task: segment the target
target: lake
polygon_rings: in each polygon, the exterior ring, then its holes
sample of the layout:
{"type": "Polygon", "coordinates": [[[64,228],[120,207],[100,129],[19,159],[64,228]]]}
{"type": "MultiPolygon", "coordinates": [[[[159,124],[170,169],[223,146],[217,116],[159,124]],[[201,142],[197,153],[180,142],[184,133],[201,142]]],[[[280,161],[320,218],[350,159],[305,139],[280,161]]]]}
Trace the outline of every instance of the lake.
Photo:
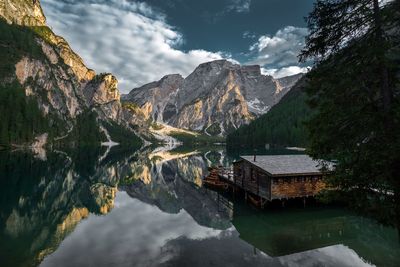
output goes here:
{"type": "MultiPolygon", "coordinates": [[[[220,164],[228,167],[240,153],[227,154],[223,147],[205,147],[198,149],[181,147],[172,151],[161,148],[149,148],[137,151],[116,147],[112,149],[100,148],[69,151],[56,151],[33,155],[26,152],[0,152],[0,258],[1,266],[176,266],[400,266],[400,247],[396,229],[381,225],[370,219],[358,216],[342,208],[314,205],[304,208],[295,205],[284,208],[272,208],[260,211],[247,204],[240,198],[233,198],[202,187],[202,179],[207,173],[209,166],[220,164]]],[[[294,152],[270,150],[272,154],[294,152]]]]}

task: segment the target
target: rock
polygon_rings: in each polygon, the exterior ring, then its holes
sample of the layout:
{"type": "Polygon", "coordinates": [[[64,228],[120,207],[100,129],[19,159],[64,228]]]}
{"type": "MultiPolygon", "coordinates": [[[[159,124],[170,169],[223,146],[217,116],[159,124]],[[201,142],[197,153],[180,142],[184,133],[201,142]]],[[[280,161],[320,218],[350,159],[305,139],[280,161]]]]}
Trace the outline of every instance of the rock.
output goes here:
{"type": "Polygon", "coordinates": [[[169,99],[174,97],[178,89],[182,86],[184,79],[181,75],[177,74],[173,74],[165,76],[159,81],[153,82],[145,85],[139,88],[134,89],[127,95],[123,96],[123,100],[129,101],[133,101],[141,107],[141,110],[144,115],[146,120],[151,119],[157,122],[164,122],[164,112],[169,99]]]}
{"type": "Polygon", "coordinates": [[[93,199],[95,204],[94,206],[98,208],[97,212],[101,214],[106,214],[112,210],[114,206],[114,201],[116,194],[117,189],[114,187],[110,186],[100,183],[95,183],[97,184],[93,184],[90,188],[90,192],[93,197],[93,199]]]}
{"type": "Polygon", "coordinates": [[[50,113],[57,115],[64,120],[68,121],[73,118],[83,110],[84,104],[81,99],[83,98],[81,93],[79,90],[80,86],[76,78],[69,75],[70,69],[65,68],[61,65],[53,65],[48,61],[42,61],[25,57],[16,64],[15,68],[16,70],[15,75],[19,82],[24,87],[27,96],[37,96],[38,104],[39,108],[46,114],[50,113]]]}
{"type": "Polygon", "coordinates": [[[41,8],[39,0],[32,1],[30,0],[2,0],[0,3],[0,16],[4,18],[7,22],[25,26],[46,26],[46,19],[41,8]]]}
{"type": "Polygon", "coordinates": [[[44,148],[47,143],[48,139],[48,135],[49,134],[45,133],[41,135],[40,135],[35,138],[35,141],[31,146],[32,151],[35,155],[35,157],[43,161],[45,161],[47,160],[46,151],[44,148]]]}
{"type": "Polygon", "coordinates": [[[146,118],[157,122],[169,124],[175,127],[205,132],[210,135],[225,135],[233,130],[265,113],[284,96],[302,75],[296,75],[275,80],[273,77],[261,74],[260,66],[256,65],[248,66],[241,66],[226,60],[217,60],[199,65],[185,80],[179,75],[169,75],[164,77],[159,81],[150,83],[132,90],[128,95],[123,96],[123,100],[134,103],[139,106],[146,118]]]}
{"type": "Polygon", "coordinates": [[[66,134],[70,133],[75,122],[75,118],[84,111],[89,110],[97,112],[99,122],[103,121],[115,123],[133,131],[130,124],[135,122],[134,116],[128,112],[124,112],[120,100],[120,93],[118,89],[118,80],[111,74],[102,74],[96,75],[94,71],[86,67],[83,61],[71,48],[65,39],[56,35],[47,26],[39,1],[5,0],[0,2],[0,15],[10,23],[31,27],[33,31],[37,33],[35,40],[42,51],[43,55],[27,55],[17,60],[15,67],[15,73],[13,77],[0,77],[1,82],[7,83],[17,80],[25,90],[26,96],[32,96],[37,100],[39,109],[46,115],[50,115],[67,124],[64,130],[66,134]]]}
{"type": "Polygon", "coordinates": [[[90,106],[95,105],[103,105],[113,101],[120,101],[120,95],[119,91],[117,87],[118,83],[117,79],[111,74],[99,74],[87,84],[84,89],[84,94],[87,102],[90,106]]]}

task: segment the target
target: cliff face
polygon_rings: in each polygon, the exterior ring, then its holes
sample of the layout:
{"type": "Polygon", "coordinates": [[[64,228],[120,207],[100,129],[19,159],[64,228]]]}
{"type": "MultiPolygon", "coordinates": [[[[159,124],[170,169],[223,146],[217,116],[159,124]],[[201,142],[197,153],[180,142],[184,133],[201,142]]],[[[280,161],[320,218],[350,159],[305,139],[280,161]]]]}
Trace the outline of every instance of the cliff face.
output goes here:
{"type": "Polygon", "coordinates": [[[123,97],[124,100],[136,103],[149,117],[158,122],[166,123],[176,127],[205,132],[211,135],[223,135],[251,121],[260,115],[265,113],[284,96],[302,75],[297,75],[280,79],[275,79],[270,76],[261,75],[260,66],[241,66],[225,60],[219,60],[199,65],[186,79],[176,75],[167,76],[160,80],[132,90],[129,94],[123,97]]]}
{"type": "Polygon", "coordinates": [[[118,87],[118,80],[112,74],[102,74],[98,75],[92,70],[86,67],[83,61],[71,48],[64,38],[56,35],[46,25],[46,20],[39,1],[5,0],[0,2],[0,15],[9,25],[2,21],[4,29],[13,28],[33,35],[31,47],[38,48],[36,53],[28,51],[18,53],[18,42],[11,42],[6,38],[12,38],[5,34],[0,42],[15,44],[7,46],[8,52],[14,56],[4,65],[13,65],[14,72],[2,73],[0,80],[5,84],[17,81],[24,90],[27,97],[33,97],[37,100],[39,108],[45,116],[54,115],[64,123],[64,133],[70,132],[74,126],[74,120],[77,116],[85,111],[94,111],[100,120],[109,123],[116,123],[126,128],[131,128],[129,124],[131,113],[123,112],[118,87]]]}
{"type": "Polygon", "coordinates": [[[41,8],[39,0],[2,0],[0,3],[0,13],[2,17],[6,19],[7,22],[25,26],[46,26],[46,19],[41,8]]]}
{"type": "Polygon", "coordinates": [[[163,122],[164,111],[169,99],[174,98],[179,88],[183,85],[184,79],[181,75],[178,74],[168,75],[164,77],[159,81],[153,82],[145,85],[139,88],[133,90],[127,95],[123,96],[123,100],[132,101],[141,107],[141,109],[145,116],[145,119],[151,119],[154,121],[163,122]]]}
{"type": "Polygon", "coordinates": [[[116,122],[123,124],[125,122],[121,104],[120,99],[120,93],[118,89],[118,82],[116,78],[111,74],[100,74],[86,84],[83,91],[86,100],[87,105],[91,108],[97,109],[101,118],[106,120],[109,119],[116,122]]]}
{"type": "Polygon", "coordinates": [[[56,113],[62,119],[66,121],[75,118],[77,114],[81,113],[85,105],[80,89],[80,84],[75,78],[71,69],[57,64],[61,59],[51,46],[38,40],[48,55],[41,60],[32,58],[25,56],[19,60],[15,67],[15,75],[18,81],[25,90],[26,96],[36,96],[39,103],[39,107],[46,115],[50,113],[56,113]],[[57,88],[60,90],[53,90],[57,88]]]}

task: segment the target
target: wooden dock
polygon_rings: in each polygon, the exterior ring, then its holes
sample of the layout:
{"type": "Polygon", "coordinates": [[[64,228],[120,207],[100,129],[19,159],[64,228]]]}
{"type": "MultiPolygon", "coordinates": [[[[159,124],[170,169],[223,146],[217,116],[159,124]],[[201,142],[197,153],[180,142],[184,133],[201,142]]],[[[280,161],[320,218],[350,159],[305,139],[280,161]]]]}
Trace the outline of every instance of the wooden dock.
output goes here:
{"type": "Polygon", "coordinates": [[[237,192],[242,192],[246,201],[250,202],[256,206],[263,208],[266,203],[275,200],[280,200],[283,207],[286,200],[293,199],[302,199],[305,207],[306,198],[314,196],[326,188],[322,177],[327,173],[322,173],[318,167],[318,163],[306,155],[277,155],[275,156],[242,156],[240,160],[233,163],[233,168],[225,168],[221,166],[210,168],[210,173],[203,181],[205,186],[218,190],[231,190],[234,195],[237,192]]]}
{"type": "Polygon", "coordinates": [[[223,168],[221,167],[212,167],[214,168],[210,168],[209,174],[208,176],[204,178],[203,182],[206,186],[211,188],[214,189],[220,189],[227,190],[230,185],[230,183],[227,183],[223,177],[221,176],[224,172],[223,168]]]}
{"type": "Polygon", "coordinates": [[[218,167],[214,167],[210,168],[209,176],[204,177],[203,182],[205,186],[215,190],[231,191],[234,194],[239,191],[244,192],[245,200],[247,200],[255,206],[259,207],[263,207],[267,200],[263,198],[245,190],[242,186],[242,184],[235,180],[234,176],[234,172],[232,168],[225,168],[220,166],[218,167]]]}

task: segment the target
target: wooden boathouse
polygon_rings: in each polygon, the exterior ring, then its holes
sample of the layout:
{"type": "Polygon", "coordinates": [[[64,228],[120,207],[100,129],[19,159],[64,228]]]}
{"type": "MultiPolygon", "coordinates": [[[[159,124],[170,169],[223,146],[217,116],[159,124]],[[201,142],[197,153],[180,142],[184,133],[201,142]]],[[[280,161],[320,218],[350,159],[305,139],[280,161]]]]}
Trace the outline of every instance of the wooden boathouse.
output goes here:
{"type": "Polygon", "coordinates": [[[326,187],[322,177],[327,174],[320,170],[319,162],[306,155],[259,155],[255,156],[241,156],[239,160],[233,163],[233,173],[222,169],[219,170],[219,181],[229,184],[234,190],[239,189],[244,191],[246,200],[248,198],[262,207],[266,202],[278,199],[283,200],[294,198],[304,198],[317,195],[322,190],[326,187]]]}

